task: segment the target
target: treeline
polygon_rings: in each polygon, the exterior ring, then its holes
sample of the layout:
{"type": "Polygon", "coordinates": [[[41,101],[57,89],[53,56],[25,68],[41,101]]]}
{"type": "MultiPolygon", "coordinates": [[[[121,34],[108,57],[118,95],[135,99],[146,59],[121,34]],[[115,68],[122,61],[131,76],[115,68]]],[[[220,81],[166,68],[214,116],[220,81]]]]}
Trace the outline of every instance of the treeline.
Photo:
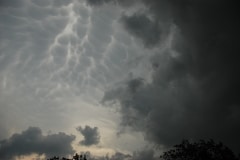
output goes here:
{"type": "Polygon", "coordinates": [[[217,143],[215,143],[212,139],[207,141],[203,140],[200,140],[196,142],[191,142],[187,140],[183,140],[181,144],[176,145],[171,149],[165,152],[160,156],[160,160],[240,160],[240,156],[238,154],[238,157],[226,146],[222,143],[221,142],[217,143]]]}
{"type": "Polygon", "coordinates": [[[60,158],[56,156],[53,157],[46,160],[87,160],[86,155],[84,155],[80,154],[80,155],[76,153],[73,157],[74,158],[68,159],[70,158],[66,158],[64,157],[60,158]]]}

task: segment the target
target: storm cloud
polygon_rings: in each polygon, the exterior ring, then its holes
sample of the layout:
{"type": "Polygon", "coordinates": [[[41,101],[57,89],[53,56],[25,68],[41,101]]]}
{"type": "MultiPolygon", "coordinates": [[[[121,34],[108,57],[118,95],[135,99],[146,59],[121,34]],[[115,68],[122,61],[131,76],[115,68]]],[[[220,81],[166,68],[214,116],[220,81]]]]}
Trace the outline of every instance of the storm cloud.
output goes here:
{"type": "Polygon", "coordinates": [[[75,152],[70,144],[75,140],[75,136],[71,135],[68,135],[62,132],[60,132],[56,134],[43,135],[40,128],[36,127],[29,127],[29,128],[21,133],[17,133],[13,134],[10,138],[6,139],[0,141],[0,158],[3,159],[10,159],[19,156],[24,156],[29,155],[35,153],[41,155],[51,156],[56,155],[66,156],[67,155],[71,155],[75,152]]]}
{"type": "MultiPolygon", "coordinates": [[[[134,36],[154,45],[158,50],[148,61],[152,65],[151,74],[152,72],[151,81],[138,86],[138,89],[134,93],[129,89],[129,85],[140,78],[125,81],[125,85],[119,87],[115,87],[104,94],[103,102],[116,101],[120,103],[122,116],[122,124],[130,126],[136,130],[144,132],[146,139],[157,144],[168,146],[178,143],[183,138],[197,139],[202,138],[211,138],[222,141],[234,150],[239,152],[240,117],[239,84],[239,59],[240,61],[238,40],[239,26],[236,21],[238,13],[235,3],[223,0],[217,1],[195,1],[187,0],[181,1],[149,0],[143,0],[142,3],[148,8],[146,15],[151,14],[154,18],[152,23],[165,22],[169,25],[170,31],[167,38],[159,44],[149,38],[149,34],[144,34],[137,30],[142,30],[140,25],[131,25],[136,23],[136,15],[134,14],[124,22],[127,31],[134,36]]],[[[146,19],[142,18],[137,18],[137,24],[146,24],[146,19]]],[[[144,33],[151,33],[151,30],[144,33]]],[[[152,27],[144,29],[148,30],[152,27]]],[[[160,33],[156,32],[160,37],[160,33]]]]}
{"type": "MultiPolygon", "coordinates": [[[[76,139],[82,138],[80,143],[72,143],[74,149],[82,151],[87,149],[91,152],[100,156],[108,153],[112,155],[119,150],[118,158],[128,159],[134,157],[127,155],[147,145],[156,145],[161,147],[168,147],[181,142],[182,138],[191,139],[205,139],[212,138],[217,141],[221,141],[235,151],[239,151],[240,118],[239,97],[239,48],[238,41],[239,37],[238,10],[235,0],[231,1],[223,0],[180,0],[43,0],[32,0],[12,1],[2,0],[0,5],[0,123],[1,155],[25,155],[34,152],[41,154],[48,151],[41,148],[29,147],[27,151],[22,151],[20,145],[14,148],[11,142],[16,141],[14,137],[22,137],[28,134],[38,135],[34,143],[40,146],[48,142],[55,143],[47,137],[68,137],[67,133],[77,134],[76,139]],[[17,136],[11,136],[15,132],[24,130],[29,126],[37,126],[41,128],[42,133],[37,129],[30,128],[17,136]],[[44,135],[49,130],[55,133],[62,130],[63,133],[44,135]],[[91,124],[87,127],[83,126],[76,131],[76,127],[83,124],[91,124]],[[109,108],[107,102],[116,107],[109,108]],[[17,152],[18,147],[21,154],[17,152]]],[[[135,157],[147,157],[152,160],[151,151],[135,157]]],[[[69,135],[68,144],[74,138],[69,135]]],[[[25,144],[29,141],[20,140],[25,144]]],[[[25,156],[26,159],[32,156],[25,156]]]]}
{"type": "Polygon", "coordinates": [[[98,127],[93,127],[93,128],[87,125],[86,124],[85,128],[82,128],[80,125],[77,129],[76,127],[77,131],[78,131],[83,135],[84,139],[85,140],[80,141],[79,144],[87,146],[95,145],[99,144],[100,140],[100,134],[98,130],[98,127]]]}

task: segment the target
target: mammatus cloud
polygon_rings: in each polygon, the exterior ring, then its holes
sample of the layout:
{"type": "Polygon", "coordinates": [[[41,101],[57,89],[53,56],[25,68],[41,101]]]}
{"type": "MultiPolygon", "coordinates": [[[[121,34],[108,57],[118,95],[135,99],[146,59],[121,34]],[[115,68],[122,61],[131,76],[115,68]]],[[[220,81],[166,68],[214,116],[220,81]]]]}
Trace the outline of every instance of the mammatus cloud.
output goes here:
{"type": "Polygon", "coordinates": [[[82,128],[80,125],[77,129],[76,127],[77,131],[78,131],[84,136],[84,140],[83,140],[78,143],[86,146],[96,145],[99,144],[100,140],[100,134],[98,130],[98,127],[93,127],[93,128],[87,125],[86,124],[85,128],[82,128]]]}
{"type": "Polygon", "coordinates": [[[16,133],[12,135],[9,139],[5,139],[0,141],[0,158],[3,159],[10,159],[17,156],[26,156],[35,153],[41,155],[45,155],[48,157],[55,155],[58,155],[65,156],[70,154],[71,155],[75,152],[70,144],[75,140],[75,136],[71,135],[68,135],[62,132],[57,133],[59,134],[42,135],[41,129],[36,127],[29,127],[29,128],[21,133],[16,133]]]}
{"type": "Polygon", "coordinates": [[[127,76],[126,71],[135,70],[135,59],[143,54],[142,50],[123,29],[119,24],[118,20],[121,12],[121,8],[115,7],[92,8],[82,0],[24,0],[17,2],[5,0],[1,1],[0,18],[0,51],[0,129],[1,127],[0,139],[5,139],[10,136],[13,130],[20,130],[29,126],[39,126],[43,132],[50,130],[55,133],[57,131],[72,132],[75,125],[80,122],[88,124],[89,123],[102,128],[101,138],[103,139],[103,150],[102,147],[100,153],[106,152],[105,147],[112,152],[116,148],[120,150],[134,150],[139,146],[135,143],[141,143],[136,136],[130,136],[126,138],[135,141],[124,145],[125,141],[117,140],[114,134],[118,124],[119,120],[117,113],[110,114],[108,108],[97,107],[98,103],[101,99],[105,90],[109,85],[127,76]]]}
{"type": "Polygon", "coordinates": [[[198,1],[184,0],[180,2],[172,0],[142,0],[141,2],[148,8],[147,13],[153,15],[152,24],[164,21],[164,22],[171,23],[169,35],[159,46],[155,39],[152,42],[150,37],[137,30],[144,30],[145,34],[152,31],[146,31],[152,27],[142,29],[140,25],[132,25],[136,23],[141,24],[146,24],[146,18],[138,18],[135,14],[128,16],[124,23],[127,31],[138,38],[141,38],[145,42],[151,43],[160,49],[149,61],[152,65],[152,81],[138,86],[137,92],[131,92],[128,85],[137,79],[135,79],[125,82],[127,84],[113,89],[105,93],[103,101],[117,101],[121,104],[122,124],[144,132],[147,139],[154,143],[161,144],[168,146],[178,143],[183,138],[190,138],[194,139],[205,138],[211,138],[222,141],[231,148],[239,152],[240,139],[238,135],[240,134],[240,109],[239,92],[240,88],[239,81],[239,63],[240,57],[238,53],[239,49],[237,33],[239,33],[239,26],[236,22],[238,11],[236,7],[235,1],[230,2],[225,0],[215,1],[198,1]]]}
{"type": "MultiPolygon", "coordinates": [[[[102,128],[103,123],[110,122],[105,126],[113,132],[117,127],[111,127],[118,124],[118,119],[113,116],[108,117],[105,108],[101,112],[96,112],[95,105],[82,105],[86,103],[96,104],[101,98],[105,89],[115,82],[123,85],[119,87],[115,86],[104,94],[104,101],[117,101],[121,104],[122,126],[127,126],[144,133],[147,140],[158,144],[167,146],[178,143],[183,138],[213,138],[222,141],[231,147],[239,149],[239,117],[240,113],[239,104],[239,72],[238,39],[237,8],[234,1],[229,2],[225,0],[200,1],[184,0],[180,1],[168,0],[88,0],[88,5],[78,0],[35,0],[9,1],[5,0],[0,2],[0,38],[0,115],[1,140],[9,136],[10,131],[37,125],[46,130],[50,129],[54,131],[69,128],[74,124],[85,121],[93,118],[97,126],[102,128]],[[125,79],[129,72],[133,73],[132,79],[121,83],[121,79],[125,79]],[[99,7],[102,3],[102,8],[89,8],[95,4],[99,7]],[[139,39],[144,45],[134,42],[139,39]],[[127,32],[123,31],[119,23],[125,28],[127,32]],[[117,5],[111,8],[108,3],[117,5]]],[[[108,145],[114,148],[128,148],[123,143],[112,146],[113,137],[108,145]]],[[[139,141],[127,149],[133,150],[142,141],[139,141]]],[[[108,134],[101,133],[102,138],[108,134]]]]}

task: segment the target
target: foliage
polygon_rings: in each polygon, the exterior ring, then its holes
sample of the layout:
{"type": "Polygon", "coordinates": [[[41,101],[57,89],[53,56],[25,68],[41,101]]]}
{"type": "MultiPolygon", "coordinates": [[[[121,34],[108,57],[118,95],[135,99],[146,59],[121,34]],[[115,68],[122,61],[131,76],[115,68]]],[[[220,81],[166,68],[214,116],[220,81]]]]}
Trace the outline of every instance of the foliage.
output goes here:
{"type": "Polygon", "coordinates": [[[216,144],[213,140],[206,141],[202,140],[201,140],[197,142],[191,143],[187,140],[183,140],[181,144],[175,145],[173,149],[170,150],[163,153],[164,154],[160,156],[161,159],[166,160],[238,160],[234,154],[229,148],[225,146],[221,143],[216,144]]]}

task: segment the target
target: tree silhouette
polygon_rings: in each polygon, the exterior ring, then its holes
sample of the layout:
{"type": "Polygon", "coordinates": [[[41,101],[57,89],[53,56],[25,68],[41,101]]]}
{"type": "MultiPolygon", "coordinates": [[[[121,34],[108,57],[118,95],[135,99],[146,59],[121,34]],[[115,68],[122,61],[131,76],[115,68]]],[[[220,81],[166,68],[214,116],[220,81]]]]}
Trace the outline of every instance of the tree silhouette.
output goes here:
{"type": "Polygon", "coordinates": [[[83,154],[80,155],[76,153],[77,154],[73,155],[73,158],[69,159],[64,157],[60,158],[56,156],[55,156],[51,158],[46,160],[87,160],[86,155],[81,155],[83,154]]]}
{"type": "Polygon", "coordinates": [[[238,160],[238,159],[230,149],[222,144],[223,143],[219,143],[217,144],[212,140],[207,141],[201,140],[197,142],[191,143],[187,140],[183,140],[182,143],[174,146],[174,149],[172,149],[163,153],[164,154],[160,156],[160,159],[167,160],[238,160]]]}

